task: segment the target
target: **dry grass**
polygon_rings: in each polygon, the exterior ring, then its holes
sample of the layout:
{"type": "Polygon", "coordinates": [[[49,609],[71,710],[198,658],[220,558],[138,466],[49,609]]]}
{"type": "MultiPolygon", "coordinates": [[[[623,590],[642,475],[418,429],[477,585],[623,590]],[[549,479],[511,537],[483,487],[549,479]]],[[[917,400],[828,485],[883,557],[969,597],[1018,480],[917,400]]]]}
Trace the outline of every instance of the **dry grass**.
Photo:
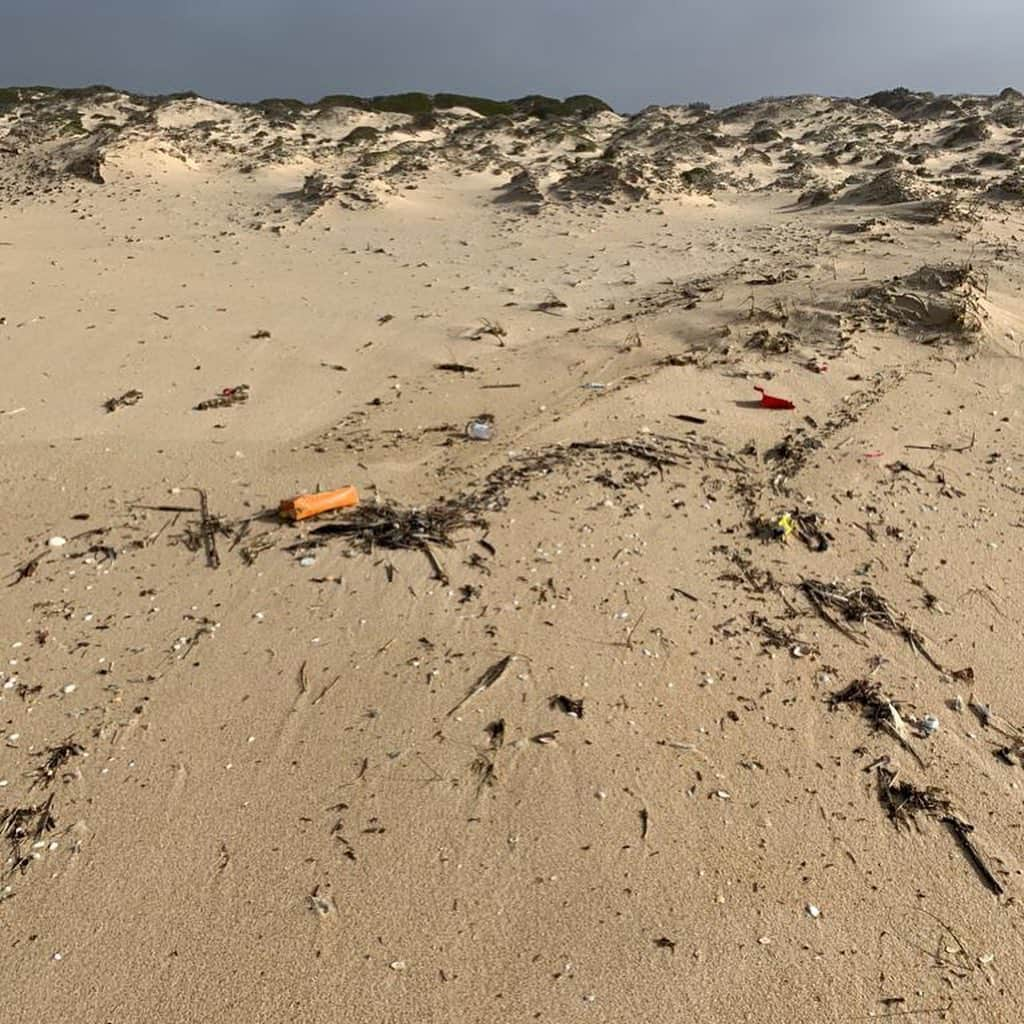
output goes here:
{"type": "Polygon", "coordinates": [[[828,583],[806,577],[800,584],[800,589],[821,617],[859,645],[868,645],[864,632],[853,630],[850,624],[865,626],[870,623],[879,628],[899,635],[919,654],[941,672],[943,667],[926,651],[924,638],[868,583],[851,587],[839,582],[828,583]]]}

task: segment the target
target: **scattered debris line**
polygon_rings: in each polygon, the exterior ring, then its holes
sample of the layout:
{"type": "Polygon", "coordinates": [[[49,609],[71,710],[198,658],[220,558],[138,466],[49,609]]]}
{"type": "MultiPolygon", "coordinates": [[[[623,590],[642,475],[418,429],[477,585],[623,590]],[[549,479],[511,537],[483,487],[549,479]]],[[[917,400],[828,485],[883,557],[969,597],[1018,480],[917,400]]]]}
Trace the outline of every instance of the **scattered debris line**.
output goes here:
{"type": "Polygon", "coordinates": [[[856,643],[867,647],[867,641],[863,634],[853,631],[847,623],[865,624],[869,622],[880,628],[900,635],[912,648],[941,673],[945,669],[927,652],[923,636],[894,611],[889,603],[868,584],[850,587],[838,582],[829,583],[805,577],[801,582],[799,588],[822,618],[856,643]]]}

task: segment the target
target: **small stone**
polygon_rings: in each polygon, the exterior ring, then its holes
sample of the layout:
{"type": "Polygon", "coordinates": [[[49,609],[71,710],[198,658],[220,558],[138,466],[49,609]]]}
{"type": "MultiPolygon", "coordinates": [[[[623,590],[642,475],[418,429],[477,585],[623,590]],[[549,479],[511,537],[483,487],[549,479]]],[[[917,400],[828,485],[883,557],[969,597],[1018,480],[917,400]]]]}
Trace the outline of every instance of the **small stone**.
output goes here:
{"type": "Polygon", "coordinates": [[[397,971],[402,971],[406,970],[407,966],[406,962],[403,960],[392,961],[389,965],[390,969],[397,971]]]}
{"type": "Polygon", "coordinates": [[[821,912],[820,908],[812,904],[808,904],[806,907],[806,912],[811,919],[816,919],[821,916],[821,912]]]}
{"type": "Polygon", "coordinates": [[[315,557],[311,556],[306,556],[301,558],[299,562],[300,566],[305,567],[309,567],[315,565],[316,561],[315,557]]]}
{"type": "Polygon", "coordinates": [[[57,548],[62,547],[67,544],[67,539],[59,535],[55,535],[48,540],[48,546],[52,548],[57,548]]]}

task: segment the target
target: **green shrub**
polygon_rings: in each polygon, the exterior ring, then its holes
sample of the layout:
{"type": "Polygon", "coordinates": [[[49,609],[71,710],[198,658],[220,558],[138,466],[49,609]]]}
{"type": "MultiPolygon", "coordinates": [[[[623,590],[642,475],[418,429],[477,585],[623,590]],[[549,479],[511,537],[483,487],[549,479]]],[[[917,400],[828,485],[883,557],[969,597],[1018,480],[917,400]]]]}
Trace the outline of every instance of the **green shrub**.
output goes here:
{"type": "Polygon", "coordinates": [[[610,106],[596,97],[585,95],[575,95],[562,100],[540,95],[528,95],[509,102],[517,112],[542,118],[579,115],[585,116],[599,112],[613,110],[610,106]]]}
{"type": "Polygon", "coordinates": [[[292,98],[267,98],[257,102],[253,106],[271,117],[293,119],[306,108],[306,104],[300,100],[292,98]]]}
{"type": "Polygon", "coordinates": [[[362,142],[375,142],[380,136],[379,130],[371,126],[363,125],[355,128],[351,131],[340,141],[340,145],[347,145],[362,142]]]}
{"type": "Polygon", "coordinates": [[[433,112],[433,106],[430,96],[421,92],[404,93],[374,97],[368,101],[370,109],[381,112],[395,113],[411,115],[433,112]]]}
{"type": "Polygon", "coordinates": [[[365,99],[353,95],[345,94],[332,94],[323,97],[313,105],[317,107],[328,109],[335,107],[349,108],[367,110],[369,105],[365,99]]]}

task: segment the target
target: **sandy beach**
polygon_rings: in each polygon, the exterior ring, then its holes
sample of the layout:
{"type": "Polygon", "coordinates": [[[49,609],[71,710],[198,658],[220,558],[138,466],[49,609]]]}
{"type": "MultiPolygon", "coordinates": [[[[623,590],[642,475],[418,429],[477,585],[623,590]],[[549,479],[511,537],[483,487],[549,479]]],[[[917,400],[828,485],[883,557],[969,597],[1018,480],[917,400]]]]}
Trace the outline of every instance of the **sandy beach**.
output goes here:
{"type": "Polygon", "coordinates": [[[1024,732],[1021,656],[1024,447],[1023,96],[936,96],[897,90],[861,99],[787,97],[727,108],[654,107],[626,116],[593,101],[488,114],[458,104],[410,114],[345,103],[236,105],[189,96],[152,98],[101,90],[0,92],[0,963],[4,1021],[148,1022],[821,1022],[890,1019],[992,1024],[1024,1013],[1024,920],[1021,916],[1024,732]],[[283,498],[355,485],[361,504],[294,524],[276,514],[283,498]]]}

